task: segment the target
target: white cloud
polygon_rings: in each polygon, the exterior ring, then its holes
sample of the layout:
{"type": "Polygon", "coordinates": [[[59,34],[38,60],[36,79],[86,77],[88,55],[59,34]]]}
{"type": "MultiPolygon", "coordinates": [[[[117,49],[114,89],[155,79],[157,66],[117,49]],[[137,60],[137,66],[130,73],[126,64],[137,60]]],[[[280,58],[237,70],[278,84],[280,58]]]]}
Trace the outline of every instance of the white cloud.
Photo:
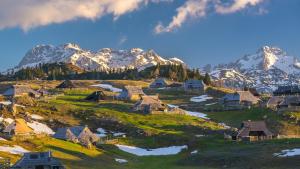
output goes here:
{"type": "Polygon", "coordinates": [[[217,13],[225,14],[232,13],[242,10],[248,6],[255,6],[260,3],[264,1],[265,0],[233,0],[235,1],[231,4],[233,5],[225,6],[220,3],[217,3],[215,7],[217,13]]]}
{"type": "MultiPolygon", "coordinates": [[[[255,6],[261,3],[266,0],[233,0],[232,3],[228,4],[229,3],[225,4],[220,0],[187,0],[183,5],[178,8],[177,9],[177,13],[173,18],[171,22],[166,26],[164,26],[160,21],[153,30],[157,34],[168,32],[171,32],[181,27],[183,23],[187,21],[190,18],[201,18],[206,16],[208,12],[214,12],[221,14],[227,14],[237,12],[244,9],[249,6],[255,6]],[[214,9],[211,11],[209,9],[210,5],[214,6],[214,9]]],[[[259,12],[263,14],[266,10],[262,11],[259,12]]]]}
{"type": "Polygon", "coordinates": [[[167,1],[165,0],[0,0],[0,29],[8,28],[13,27],[20,27],[25,31],[35,27],[42,26],[55,23],[62,23],[68,21],[74,20],[80,18],[95,20],[105,15],[113,15],[114,19],[116,19],[122,15],[136,10],[150,2],[154,2],[167,1]]]}
{"type": "Polygon", "coordinates": [[[185,2],[185,4],[177,9],[177,15],[173,17],[172,21],[170,22],[168,26],[164,27],[160,22],[155,28],[155,33],[171,32],[178,28],[182,26],[182,25],[188,18],[192,18],[203,17],[206,15],[206,12],[208,0],[189,0],[185,2]]]}

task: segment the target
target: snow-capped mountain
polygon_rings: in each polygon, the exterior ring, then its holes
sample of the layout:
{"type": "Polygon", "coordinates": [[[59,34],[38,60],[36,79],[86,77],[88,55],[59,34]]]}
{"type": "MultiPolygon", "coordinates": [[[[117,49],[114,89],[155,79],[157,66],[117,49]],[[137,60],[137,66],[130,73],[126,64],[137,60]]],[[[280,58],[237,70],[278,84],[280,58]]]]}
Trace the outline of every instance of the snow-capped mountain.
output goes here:
{"type": "Polygon", "coordinates": [[[254,54],[250,55],[246,55],[234,62],[228,64],[216,66],[210,74],[213,78],[218,79],[222,79],[226,86],[237,87],[242,87],[246,86],[255,87],[259,90],[268,91],[274,90],[278,85],[291,84],[299,84],[300,70],[300,63],[296,57],[290,56],[280,48],[274,47],[265,46],[260,49],[254,54]]]}
{"type": "Polygon", "coordinates": [[[88,70],[105,70],[115,68],[136,68],[141,70],[147,67],[159,64],[163,65],[168,64],[184,64],[184,62],[177,58],[164,59],[152,50],[146,51],[138,48],[134,48],[129,50],[115,50],[108,48],[103,48],[97,52],[93,52],[81,49],[78,45],[70,43],[58,46],[46,45],[39,45],[28,51],[24,57],[16,68],[17,69],[36,66],[36,65],[46,63],[52,63],[61,62],[70,63],[83,69],[88,70]]]}

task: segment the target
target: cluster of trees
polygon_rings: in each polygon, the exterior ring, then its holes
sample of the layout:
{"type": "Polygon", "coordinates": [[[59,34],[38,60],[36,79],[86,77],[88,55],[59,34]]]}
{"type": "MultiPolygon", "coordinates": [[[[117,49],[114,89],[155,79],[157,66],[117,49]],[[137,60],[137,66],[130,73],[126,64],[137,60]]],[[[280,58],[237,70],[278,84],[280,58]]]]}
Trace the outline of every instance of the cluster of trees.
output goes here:
{"type": "Polygon", "coordinates": [[[200,73],[199,69],[189,69],[182,65],[158,65],[146,68],[143,70],[139,71],[136,69],[113,69],[102,71],[86,71],[72,65],[64,63],[51,63],[47,64],[41,64],[34,67],[28,68],[24,68],[18,71],[14,72],[10,72],[9,74],[0,76],[1,80],[33,80],[37,79],[54,80],[64,80],[68,79],[73,80],[94,80],[121,79],[129,79],[133,80],[140,79],[146,79],[159,77],[163,77],[171,79],[177,81],[184,81],[188,79],[196,79],[203,80],[207,84],[211,84],[211,80],[208,74],[204,76],[200,73]]]}

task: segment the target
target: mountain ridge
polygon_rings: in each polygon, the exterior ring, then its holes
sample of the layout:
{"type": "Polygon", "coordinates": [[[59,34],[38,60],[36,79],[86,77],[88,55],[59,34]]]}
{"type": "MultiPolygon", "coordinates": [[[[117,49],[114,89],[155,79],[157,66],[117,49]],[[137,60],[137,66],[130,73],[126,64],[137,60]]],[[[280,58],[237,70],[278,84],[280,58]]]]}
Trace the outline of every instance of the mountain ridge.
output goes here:
{"type": "Polygon", "coordinates": [[[85,70],[100,70],[115,69],[136,68],[142,70],[148,67],[153,66],[159,64],[185,64],[183,61],[175,57],[167,59],[165,59],[159,55],[153,50],[144,51],[143,49],[138,48],[134,48],[127,50],[117,50],[110,48],[104,48],[100,49],[96,52],[91,52],[91,51],[82,49],[79,45],[70,43],[57,46],[49,45],[38,45],[33,48],[27,52],[21,61],[15,69],[18,69],[35,66],[39,64],[61,62],[70,63],[79,67],[85,70]]]}
{"type": "Polygon", "coordinates": [[[296,84],[300,84],[299,77],[300,79],[300,63],[298,57],[288,55],[287,52],[283,51],[281,48],[268,46],[263,46],[254,54],[246,55],[234,61],[227,64],[218,65],[213,68],[210,74],[214,79],[223,80],[226,86],[231,87],[237,87],[241,88],[246,86],[251,87],[255,87],[262,91],[270,92],[280,85],[296,84]]]}

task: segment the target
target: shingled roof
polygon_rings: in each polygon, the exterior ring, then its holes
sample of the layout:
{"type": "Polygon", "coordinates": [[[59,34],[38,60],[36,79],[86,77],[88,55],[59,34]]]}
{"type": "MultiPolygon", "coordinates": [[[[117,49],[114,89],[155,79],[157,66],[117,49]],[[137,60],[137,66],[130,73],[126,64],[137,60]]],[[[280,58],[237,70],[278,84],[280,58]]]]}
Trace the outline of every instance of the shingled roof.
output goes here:
{"type": "Polygon", "coordinates": [[[260,99],[254,96],[251,92],[247,91],[236,91],[238,92],[226,94],[223,98],[224,101],[235,101],[244,102],[242,101],[250,102],[254,104],[258,103],[258,102],[260,99]]]}
{"type": "Polygon", "coordinates": [[[57,130],[57,131],[53,136],[54,138],[71,141],[74,142],[78,142],[86,146],[88,146],[93,143],[98,141],[99,139],[95,134],[91,132],[87,126],[75,126],[73,127],[61,128],[57,130]]]}
{"type": "Polygon", "coordinates": [[[68,80],[66,80],[64,81],[55,88],[76,88],[76,85],[72,82],[74,81],[68,80]]]}
{"type": "Polygon", "coordinates": [[[106,95],[104,91],[96,91],[94,92],[90,95],[85,98],[85,100],[92,101],[98,101],[105,100],[106,99],[106,95]]]}
{"type": "Polygon", "coordinates": [[[64,169],[64,167],[60,161],[52,156],[52,154],[49,150],[48,152],[36,152],[24,153],[23,157],[15,163],[12,167],[12,169],[28,168],[34,166],[50,166],[50,168],[55,167],[53,166],[60,167],[56,169],[64,169]]]}
{"type": "Polygon", "coordinates": [[[250,132],[263,132],[265,136],[273,136],[273,134],[267,127],[265,122],[263,121],[245,121],[242,123],[242,127],[239,131],[237,137],[246,137],[250,136],[250,132]]]}
{"type": "Polygon", "coordinates": [[[11,97],[20,96],[26,94],[32,94],[36,96],[41,95],[38,92],[30,88],[29,86],[25,85],[12,85],[11,87],[6,90],[3,94],[5,96],[13,96],[11,97]]]}
{"type": "Polygon", "coordinates": [[[271,107],[276,107],[284,100],[284,96],[274,96],[270,98],[267,103],[266,106],[270,108],[270,107],[273,108],[271,107]]]}
{"type": "Polygon", "coordinates": [[[279,105],[281,107],[296,106],[300,106],[300,96],[285,96],[283,100],[279,105]]]}
{"type": "Polygon", "coordinates": [[[149,87],[152,88],[167,87],[168,85],[168,83],[165,78],[158,78],[156,79],[151,83],[149,87]]]}
{"type": "Polygon", "coordinates": [[[11,123],[5,128],[3,132],[11,134],[20,135],[22,135],[33,134],[33,130],[29,127],[24,119],[16,119],[15,121],[11,123]]]}

